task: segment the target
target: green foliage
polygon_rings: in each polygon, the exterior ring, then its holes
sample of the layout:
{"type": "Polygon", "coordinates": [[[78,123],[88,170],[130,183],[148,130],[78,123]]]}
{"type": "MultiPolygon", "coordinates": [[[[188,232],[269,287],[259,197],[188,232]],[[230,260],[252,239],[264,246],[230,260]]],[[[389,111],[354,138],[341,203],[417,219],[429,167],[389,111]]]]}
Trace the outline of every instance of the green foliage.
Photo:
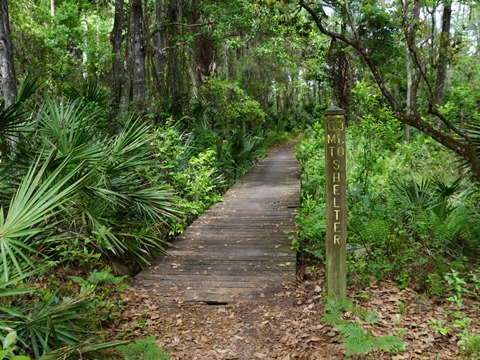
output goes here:
{"type": "Polygon", "coordinates": [[[461,305],[460,298],[465,291],[466,291],[465,286],[467,284],[464,279],[460,276],[456,270],[452,269],[452,270],[444,275],[447,284],[447,290],[451,291],[453,295],[449,298],[447,300],[455,301],[460,307],[461,305]]]}
{"type": "Polygon", "coordinates": [[[480,335],[476,334],[468,334],[467,336],[463,336],[459,342],[460,348],[459,354],[462,359],[475,360],[480,359],[480,335]]]}
{"type": "MultiPolygon", "coordinates": [[[[476,333],[469,330],[472,323],[472,319],[465,316],[461,309],[453,312],[451,311],[446,312],[448,318],[444,319],[440,319],[432,318],[428,319],[428,324],[437,334],[441,334],[442,336],[446,336],[453,332],[458,340],[457,344],[459,348],[458,353],[460,359],[480,359],[480,336],[476,333]]],[[[446,299],[452,302],[456,302],[451,299],[446,299]]],[[[461,304],[456,304],[460,306],[461,308],[461,304]]]]}
{"type": "Polygon", "coordinates": [[[257,101],[251,99],[238,84],[231,82],[218,80],[211,77],[200,90],[200,96],[203,101],[209,105],[209,109],[207,116],[209,120],[210,126],[214,129],[218,128],[222,134],[226,137],[237,130],[247,131],[253,133],[257,133],[265,120],[265,114],[257,101]]]}
{"type": "MultiPolygon", "coordinates": [[[[444,164],[448,163],[451,155],[423,136],[412,132],[412,143],[404,143],[398,133],[403,129],[386,128],[381,121],[390,121],[391,114],[378,107],[376,96],[368,93],[367,89],[358,86],[356,96],[372,108],[378,117],[369,115],[356,122],[351,122],[347,130],[347,172],[348,184],[347,193],[349,238],[347,247],[348,265],[351,277],[361,282],[369,282],[373,279],[396,278],[400,287],[411,286],[426,290],[427,278],[438,294],[444,288],[443,277],[446,271],[445,264],[456,258],[474,260],[478,254],[479,224],[477,206],[478,202],[470,182],[452,169],[444,170],[444,164]]],[[[318,124],[307,132],[297,149],[297,158],[302,166],[301,183],[301,205],[296,220],[300,239],[295,245],[296,249],[316,256],[319,260],[324,260],[325,216],[325,194],[324,143],[322,126],[318,124]]]]}
{"type": "Polygon", "coordinates": [[[109,12],[95,4],[84,1],[65,1],[55,3],[55,16],[51,16],[49,6],[41,6],[35,1],[30,2],[10,4],[10,21],[15,30],[12,35],[15,46],[15,52],[18,73],[23,75],[34,70],[43,72],[50,88],[56,92],[64,87],[65,83],[69,82],[73,83],[82,76],[82,72],[101,76],[107,72],[108,63],[111,57],[111,49],[109,45],[109,36],[112,21],[109,12]]]}
{"type": "Polygon", "coordinates": [[[174,219],[179,212],[173,204],[175,197],[170,187],[164,183],[150,184],[146,178],[139,176],[139,171],[153,159],[153,152],[146,145],[154,138],[150,127],[138,120],[128,121],[121,132],[115,135],[104,133],[97,127],[98,113],[86,107],[80,101],[61,103],[49,99],[40,109],[35,119],[37,138],[24,140],[25,158],[43,148],[42,157],[51,156],[52,160],[45,171],[47,172],[63,161],[65,165],[52,172],[60,177],[65,176],[64,182],[69,182],[68,171],[72,171],[76,178],[84,178],[82,186],[78,187],[69,206],[64,206],[61,215],[60,235],[49,240],[51,250],[60,249],[65,252],[65,247],[70,237],[73,251],[77,251],[78,246],[89,254],[94,247],[97,252],[114,258],[131,257],[141,264],[148,261],[149,256],[164,250],[165,242],[158,236],[160,225],[166,223],[168,219],[174,219]],[[84,239],[84,244],[78,243],[78,238],[84,239]]]}
{"type": "Polygon", "coordinates": [[[82,293],[73,298],[65,298],[60,302],[55,293],[47,299],[41,302],[37,305],[33,304],[27,307],[18,308],[14,306],[6,307],[0,306],[0,334],[5,335],[5,329],[11,328],[17,332],[19,341],[22,345],[23,350],[32,352],[37,357],[55,348],[61,347],[64,343],[72,345],[79,342],[79,336],[85,333],[86,305],[86,301],[88,294],[82,293]]]}
{"type": "MultiPolygon", "coordinates": [[[[84,279],[78,276],[69,281],[58,279],[50,272],[61,264],[65,270],[79,267],[96,267],[109,258],[116,270],[124,271],[126,267],[119,263],[146,263],[150,257],[164,250],[166,231],[170,222],[178,221],[179,210],[173,203],[176,199],[172,189],[163,182],[151,183],[141,170],[153,162],[154,152],[149,143],[156,137],[150,126],[139,120],[128,120],[116,135],[104,130],[105,111],[98,111],[98,104],[92,91],[92,97],[62,102],[48,98],[30,117],[31,121],[24,126],[31,132],[26,136],[19,136],[15,162],[2,161],[0,188],[1,198],[0,226],[4,235],[0,240],[0,335],[5,335],[8,328],[17,332],[19,350],[37,358],[55,359],[93,352],[119,344],[115,342],[86,341],[89,329],[97,330],[102,321],[112,320],[114,311],[121,303],[114,297],[123,279],[113,276],[109,270],[93,271],[84,279]],[[30,283],[44,284],[33,288],[25,286],[27,278],[30,283]],[[92,101],[96,106],[85,106],[92,101]]],[[[191,161],[192,166],[203,167],[204,161],[200,157],[191,161]]],[[[215,162],[215,155],[207,153],[205,162],[215,162]]],[[[28,89],[21,87],[21,94],[27,94],[28,89]]],[[[210,181],[209,176],[205,175],[204,182],[210,181]]],[[[191,193],[196,196],[196,187],[191,193]]],[[[192,181],[192,186],[200,185],[192,181]]]]}
{"type": "Polygon", "coordinates": [[[42,83],[40,79],[40,75],[25,77],[20,83],[18,87],[16,101],[10,106],[6,107],[2,97],[0,100],[0,144],[2,151],[2,159],[14,149],[10,149],[15,142],[19,134],[28,131],[28,127],[25,127],[25,121],[29,114],[28,110],[26,110],[26,104],[36,91],[41,87],[42,83]]]}
{"type": "Polygon", "coordinates": [[[80,84],[72,85],[67,86],[64,92],[65,96],[71,101],[74,101],[78,99],[88,104],[91,104],[98,107],[107,110],[109,103],[109,94],[107,90],[100,85],[98,80],[92,78],[88,78],[83,80],[80,84]]]}
{"type": "Polygon", "coordinates": [[[390,353],[397,353],[405,350],[405,344],[401,339],[396,336],[388,335],[377,337],[372,336],[370,330],[365,330],[362,324],[358,322],[342,319],[345,311],[354,312],[362,316],[362,320],[371,324],[375,324],[378,320],[375,311],[362,311],[352,305],[352,303],[345,299],[341,300],[334,298],[327,298],[325,305],[325,313],[321,319],[328,324],[333,325],[342,337],[342,342],[345,347],[347,357],[355,355],[365,355],[377,351],[384,351],[390,353]]]}
{"type": "Polygon", "coordinates": [[[102,322],[105,322],[109,320],[114,320],[114,311],[118,310],[121,306],[119,301],[115,301],[114,297],[112,296],[114,292],[119,292],[127,286],[122,284],[126,278],[126,276],[119,276],[117,277],[112,274],[110,269],[106,269],[100,272],[96,270],[92,271],[86,279],[76,276],[69,277],[75,282],[80,285],[80,292],[90,292],[89,307],[91,311],[91,316],[102,322]]]}
{"type": "Polygon", "coordinates": [[[300,163],[302,169],[301,174],[301,206],[296,216],[297,229],[301,239],[300,244],[302,245],[296,250],[302,250],[322,260],[325,260],[325,247],[324,240],[326,228],[325,217],[325,192],[324,188],[325,178],[325,166],[323,144],[323,129],[321,125],[317,123],[307,132],[308,136],[303,139],[298,147],[296,155],[297,159],[300,163]]]}
{"type": "Polygon", "coordinates": [[[145,166],[144,168],[147,172],[146,176],[152,183],[165,182],[171,185],[177,192],[179,196],[180,206],[187,215],[195,217],[199,216],[210,206],[221,199],[220,192],[224,184],[224,180],[217,168],[216,152],[213,148],[198,149],[193,146],[194,142],[193,134],[180,131],[177,126],[167,125],[155,129],[155,139],[151,140],[155,151],[155,167],[145,166]]]}
{"type": "Polygon", "coordinates": [[[2,207],[0,211],[0,230],[3,235],[0,240],[0,280],[8,282],[12,273],[24,274],[24,267],[34,270],[35,266],[29,256],[37,252],[33,248],[37,241],[39,236],[48,236],[52,225],[46,221],[60,211],[59,207],[69,201],[84,183],[87,177],[85,176],[78,178],[79,167],[74,168],[66,173],[62,171],[67,167],[68,161],[63,161],[49,174],[45,177],[48,167],[52,165],[53,155],[46,158],[44,164],[40,163],[41,155],[36,159],[25,175],[9,204],[7,214],[2,207]],[[73,177],[77,177],[76,181],[69,183],[73,177]]]}
{"type": "Polygon", "coordinates": [[[359,3],[360,11],[358,30],[359,35],[370,50],[373,58],[379,65],[387,63],[394,55],[397,46],[394,40],[397,31],[392,20],[392,15],[375,1],[364,1],[359,3]]]}
{"type": "Polygon", "coordinates": [[[81,360],[87,358],[104,359],[103,352],[104,350],[109,349],[127,344],[129,341],[100,341],[94,338],[91,338],[74,345],[69,345],[58,348],[38,358],[38,360],[47,360],[70,359],[77,359],[81,360]]]}
{"type": "Polygon", "coordinates": [[[436,334],[440,334],[444,336],[445,336],[449,333],[451,329],[450,327],[446,325],[446,320],[442,319],[438,319],[432,318],[428,320],[428,326],[435,331],[436,334]]]}
{"type": "Polygon", "coordinates": [[[171,357],[165,353],[156,343],[156,339],[153,335],[145,338],[136,340],[129,344],[120,346],[117,348],[121,355],[122,359],[129,360],[143,359],[144,360],[167,360],[171,357]]]}
{"type": "Polygon", "coordinates": [[[15,331],[10,331],[4,338],[0,347],[0,360],[8,359],[13,360],[30,360],[30,358],[26,356],[19,355],[15,355],[14,353],[16,349],[14,345],[17,339],[17,335],[15,331]]]}

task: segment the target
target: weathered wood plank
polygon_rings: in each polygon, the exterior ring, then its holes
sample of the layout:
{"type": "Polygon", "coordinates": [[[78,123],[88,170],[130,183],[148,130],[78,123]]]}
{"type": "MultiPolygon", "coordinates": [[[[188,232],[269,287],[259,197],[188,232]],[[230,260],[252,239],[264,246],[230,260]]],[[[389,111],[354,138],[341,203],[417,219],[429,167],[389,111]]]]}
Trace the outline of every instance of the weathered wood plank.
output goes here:
{"type": "MultiPolygon", "coordinates": [[[[223,251],[213,250],[206,254],[201,255],[203,259],[208,260],[208,259],[213,260],[221,258],[232,260],[237,259],[240,261],[242,261],[246,259],[250,260],[280,257],[283,258],[296,259],[296,256],[294,254],[283,252],[269,252],[254,250],[238,250],[228,249],[228,251],[223,251]]],[[[195,251],[191,250],[181,250],[171,251],[169,256],[170,260],[183,257],[182,256],[195,258],[199,256],[200,248],[195,251]]],[[[155,261],[154,263],[158,264],[160,261],[155,261]]]]}
{"type": "Polygon", "coordinates": [[[181,280],[183,276],[197,278],[200,276],[207,277],[211,280],[214,276],[232,276],[232,279],[238,279],[235,277],[247,276],[251,276],[254,278],[262,276],[274,276],[277,274],[290,274],[295,271],[295,266],[283,264],[283,266],[269,266],[258,267],[254,266],[250,267],[238,266],[218,266],[216,263],[211,265],[187,266],[172,268],[173,267],[162,269],[162,275],[154,274],[144,275],[138,279],[142,279],[158,277],[166,278],[170,276],[177,277],[175,278],[181,280]]]}

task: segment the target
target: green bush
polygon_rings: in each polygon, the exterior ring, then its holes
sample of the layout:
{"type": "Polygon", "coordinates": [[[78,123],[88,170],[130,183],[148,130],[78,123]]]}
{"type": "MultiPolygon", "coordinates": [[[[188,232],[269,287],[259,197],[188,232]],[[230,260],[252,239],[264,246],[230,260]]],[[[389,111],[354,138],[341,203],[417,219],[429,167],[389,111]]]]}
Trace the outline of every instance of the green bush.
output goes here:
{"type": "MultiPolygon", "coordinates": [[[[167,183],[178,193],[179,206],[186,215],[184,221],[188,218],[194,218],[200,215],[214,203],[221,200],[220,194],[224,187],[225,180],[217,166],[217,154],[213,148],[197,148],[193,146],[195,137],[192,133],[182,132],[174,125],[166,124],[155,129],[155,137],[151,142],[155,155],[154,165],[144,166],[145,175],[151,183],[167,183]]],[[[175,223],[174,230],[181,231],[181,224],[175,223]]]]}
{"type": "Polygon", "coordinates": [[[262,127],[266,116],[259,103],[249,97],[246,93],[237,83],[213,78],[209,78],[199,90],[199,94],[200,98],[204,103],[209,104],[207,114],[211,128],[221,130],[219,131],[226,139],[234,130],[242,130],[254,134],[258,133],[262,127]]]}
{"type": "Polygon", "coordinates": [[[147,360],[167,360],[171,357],[163,351],[156,343],[156,338],[151,335],[150,337],[139,339],[129,344],[120,346],[117,348],[121,355],[123,359],[128,360],[134,360],[138,359],[147,360]]]}

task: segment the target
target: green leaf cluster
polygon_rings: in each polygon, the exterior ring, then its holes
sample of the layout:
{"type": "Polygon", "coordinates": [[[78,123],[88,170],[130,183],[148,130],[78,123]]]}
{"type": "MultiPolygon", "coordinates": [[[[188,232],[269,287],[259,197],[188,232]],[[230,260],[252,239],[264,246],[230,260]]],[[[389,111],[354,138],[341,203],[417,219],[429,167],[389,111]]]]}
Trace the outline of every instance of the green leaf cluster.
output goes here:
{"type": "Polygon", "coordinates": [[[30,358],[26,356],[18,355],[14,355],[16,348],[14,345],[17,339],[17,334],[15,331],[11,331],[4,338],[0,347],[0,360],[8,359],[13,360],[30,360],[30,358]]]}
{"type": "Polygon", "coordinates": [[[250,98],[247,94],[237,83],[229,81],[210,78],[200,90],[200,98],[209,105],[207,116],[212,128],[219,128],[221,133],[227,136],[232,132],[240,130],[247,131],[256,134],[265,120],[265,114],[258,102],[250,98]]]}
{"type": "Polygon", "coordinates": [[[130,344],[119,346],[118,349],[123,359],[128,360],[134,360],[140,358],[146,360],[167,360],[171,357],[165,353],[156,343],[156,337],[150,336],[145,338],[136,340],[130,344]]]}
{"type": "Polygon", "coordinates": [[[355,355],[366,355],[376,351],[382,351],[390,353],[397,353],[405,350],[405,344],[398,336],[388,335],[377,337],[372,336],[370,329],[365,330],[362,324],[358,322],[343,319],[344,311],[352,311],[362,316],[364,321],[368,323],[374,324],[377,320],[375,311],[363,311],[353,306],[349,300],[345,299],[341,300],[336,298],[327,298],[325,305],[325,312],[321,320],[328,324],[333,325],[342,337],[342,342],[345,348],[347,357],[355,355]]]}

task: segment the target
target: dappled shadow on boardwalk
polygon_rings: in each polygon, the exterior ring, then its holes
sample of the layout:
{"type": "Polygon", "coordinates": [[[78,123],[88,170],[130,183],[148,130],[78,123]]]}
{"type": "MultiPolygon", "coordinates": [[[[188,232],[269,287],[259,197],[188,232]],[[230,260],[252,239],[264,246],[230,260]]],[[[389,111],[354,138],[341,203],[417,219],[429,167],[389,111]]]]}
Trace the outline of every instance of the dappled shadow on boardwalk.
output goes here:
{"type": "Polygon", "coordinates": [[[294,155],[294,147],[281,147],[271,151],[269,156],[263,159],[244,177],[224,195],[223,201],[214,205],[188,228],[174,243],[169,255],[159,257],[147,268],[136,276],[133,286],[151,289],[169,300],[178,302],[191,301],[219,304],[262,297],[281,288],[283,282],[292,281],[295,275],[296,261],[296,253],[290,249],[290,237],[295,233],[294,214],[299,202],[299,170],[294,155]]]}

